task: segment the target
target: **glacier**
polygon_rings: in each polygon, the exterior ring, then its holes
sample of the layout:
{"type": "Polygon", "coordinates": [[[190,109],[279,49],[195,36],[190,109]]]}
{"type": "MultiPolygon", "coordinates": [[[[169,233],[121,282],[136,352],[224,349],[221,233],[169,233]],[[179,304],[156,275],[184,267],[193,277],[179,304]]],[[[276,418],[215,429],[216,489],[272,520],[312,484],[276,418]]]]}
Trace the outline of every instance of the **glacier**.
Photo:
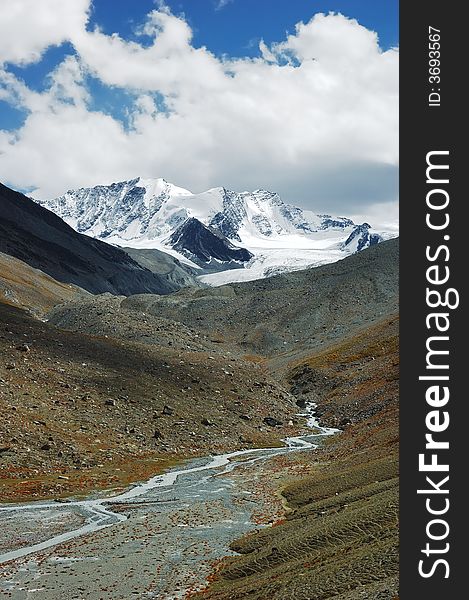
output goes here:
{"type": "Polygon", "coordinates": [[[349,254],[396,236],[396,231],[376,231],[367,223],[356,224],[349,218],[316,213],[285,203],[277,193],[262,189],[238,192],[220,186],[195,194],[162,178],[148,179],[137,177],[131,180],[68,191],[56,199],[35,201],[57,214],[77,231],[115,245],[141,249],[155,248],[175,257],[198,271],[200,280],[205,284],[213,285],[264,278],[281,272],[307,268],[339,260],[349,254]],[[174,243],[176,231],[191,220],[196,220],[226,240],[226,246],[238,247],[253,255],[241,268],[232,269],[229,263],[213,272],[198,261],[193,261],[193,255],[174,243]]]}

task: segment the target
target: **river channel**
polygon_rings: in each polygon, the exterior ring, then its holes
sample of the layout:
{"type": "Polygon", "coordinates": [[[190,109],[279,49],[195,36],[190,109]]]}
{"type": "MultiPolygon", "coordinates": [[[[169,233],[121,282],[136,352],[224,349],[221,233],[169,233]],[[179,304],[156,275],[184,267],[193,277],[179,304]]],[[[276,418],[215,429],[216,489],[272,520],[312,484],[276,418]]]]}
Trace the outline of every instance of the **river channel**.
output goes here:
{"type": "Polygon", "coordinates": [[[276,457],[317,447],[325,436],[333,434],[336,430],[319,427],[311,413],[308,423],[316,433],[284,439],[285,447],[247,450],[189,460],[182,466],[156,476],[117,495],[64,502],[41,502],[0,505],[0,595],[4,598],[46,600],[127,600],[133,598],[171,600],[186,597],[187,591],[202,588],[216,561],[234,553],[228,548],[231,541],[260,526],[252,520],[262,501],[253,484],[262,475],[268,477],[269,461],[276,457]]]}

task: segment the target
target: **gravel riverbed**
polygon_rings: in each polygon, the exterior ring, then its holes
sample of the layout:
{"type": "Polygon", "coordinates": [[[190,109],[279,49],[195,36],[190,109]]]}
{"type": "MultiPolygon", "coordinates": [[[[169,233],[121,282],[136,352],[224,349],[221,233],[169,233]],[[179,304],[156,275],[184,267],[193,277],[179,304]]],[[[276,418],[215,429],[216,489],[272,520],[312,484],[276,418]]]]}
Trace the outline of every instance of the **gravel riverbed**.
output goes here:
{"type": "Polygon", "coordinates": [[[283,507],[278,493],[274,462],[315,446],[327,431],[320,434],[288,439],[285,448],[259,449],[191,460],[183,467],[169,471],[112,498],[96,498],[62,503],[46,502],[23,505],[1,505],[0,510],[1,531],[0,536],[2,570],[0,576],[0,591],[5,598],[20,600],[32,597],[39,600],[114,600],[134,598],[174,599],[187,597],[190,592],[202,588],[218,560],[230,554],[229,544],[235,539],[259,526],[268,526],[283,515],[283,507]]]}

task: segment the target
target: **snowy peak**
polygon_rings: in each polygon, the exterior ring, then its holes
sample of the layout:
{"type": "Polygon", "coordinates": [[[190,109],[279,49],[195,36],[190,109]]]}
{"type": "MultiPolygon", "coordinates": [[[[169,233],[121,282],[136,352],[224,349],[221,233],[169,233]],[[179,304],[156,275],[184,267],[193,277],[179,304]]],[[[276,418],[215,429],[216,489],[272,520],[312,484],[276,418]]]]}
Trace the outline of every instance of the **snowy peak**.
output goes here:
{"type": "Polygon", "coordinates": [[[161,250],[202,271],[201,276],[210,271],[208,283],[228,281],[228,269],[245,266],[229,276],[235,281],[265,277],[274,273],[292,270],[339,260],[347,253],[355,252],[382,241],[380,235],[370,232],[370,225],[366,223],[358,225],[348,218],[321,214],[285,203],[277,193],[265,189],[237,192],[224,187],[215,187],[203,192],[194,194],[163,179],[143,179],[138,177],[127,181],[69,191],[60,198],[38,202],[57,214],[77,231],[119,246],[161,250]],[[224,279],[214,272],[214,266],[226,272],[224,279]]]}
{"type": "Polygon", "coordinates": [[[241,239],[238,233],[241,225],[248,217],[247,209],[245,205],[239,198],[238,194],[224,188],[217,188],[221,196],[221,203],[220,210],[210,219],[210,226],[217,229],[228,238],[241,243],[241,239]]]}
{"type": "Polygon", "coordinates": [[[176,228],[190,218],[195,218],[205,225],[216,229],[233,242],[247,244],[256,239],[271,239],[286,235],[309,234],[327,230],[342,230],[355,226],[349,219],[320,215],[284,203],[278,194],[264,189],[258,189],[252,192],[235,192],[224,187],[217,187],[198,194],[194,194],[163,179],[142,179],[138,177],[132,180],[69,191],[59,198],[38,202],[53,211],[80,232],[116,243],[158,239],[170,236],[176,228]]]}
{"type": "Polygon", "coordinates": [[[189,191],[174,185],[161,178],[157,179],[144,179],[136,178],[132,180],[69,191],[62,196],[53,200],[37,202],[59,215],[70,225],[79,232],[103,239],[116,236],[126,240],[137,238],[147,232],[152,216],[156,214],[164,204],[174,197],[182,197],[192,195],[189,191]]]}
{"type": "Polygon", "coordinates": [[[177,196],[189,196],[193,194],[190,191],[184,188],[179,187],[167,181],[163,178],[151,179],[147,179],[137,178],[137,186],[146,189],[146,198],[160,197],[162,194],[168,197],[177,196]]]}

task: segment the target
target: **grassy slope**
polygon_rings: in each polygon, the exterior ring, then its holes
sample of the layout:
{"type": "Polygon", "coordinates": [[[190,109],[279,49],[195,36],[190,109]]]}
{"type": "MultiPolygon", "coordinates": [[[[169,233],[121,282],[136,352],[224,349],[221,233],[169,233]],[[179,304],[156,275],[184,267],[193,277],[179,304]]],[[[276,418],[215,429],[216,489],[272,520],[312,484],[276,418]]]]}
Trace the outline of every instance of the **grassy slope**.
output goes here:
{"type": "Polygon", "coordinates": [[[200,597],[206,599],[246,599],[317,600],[396,599],[398,560],[398,370],[397,317],[371,327],[359,337],[354,337],[295,366],[290,374],[290,382],[298,395],[313,397],[319,404],[324,420],[332,424],[343,411],[352,421],[341,434],[331,438],[322,450],[298,455],[298,459],[309,466],[309,475],[285,486],[282,492],[289,509],[284,522],[235,542],[232,547],[242,555],[226,561],[218,571],[213,583],[200,597]]]}
{"type": "Polygon", "coordinates": [[[75,286],[59,282],[41,271],[32,267],[18,259],[0,252],[0,301],[25,309],[36,316],[41,317],[55,306],[63,302],[67,302],[77,297],[85,297],[88,293],[75,286]]]}

